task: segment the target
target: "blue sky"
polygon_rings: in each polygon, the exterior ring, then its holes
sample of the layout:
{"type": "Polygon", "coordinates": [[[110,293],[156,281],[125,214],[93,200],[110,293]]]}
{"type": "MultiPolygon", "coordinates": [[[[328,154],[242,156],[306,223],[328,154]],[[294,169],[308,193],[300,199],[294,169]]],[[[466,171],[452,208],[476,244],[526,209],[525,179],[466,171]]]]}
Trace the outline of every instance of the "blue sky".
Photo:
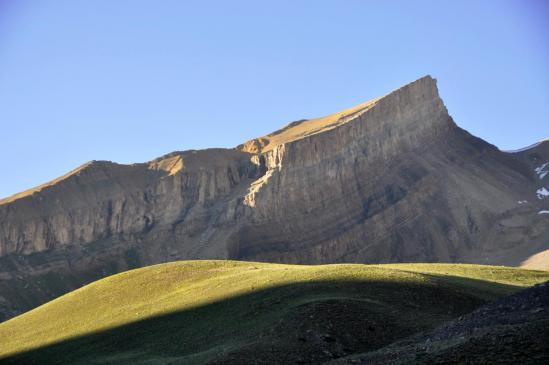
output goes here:
{"type": "Polygon", "coordinates": [[[360,103],[427,74],[437,78],[440,92],[457,124],[503,149],[522,147],[549,136],[549,2],[541,0],[493,1],[224,1],[0,0],[0,198],[50,180],[89,160],[111,160],[124,163],[145,161],[175,150],[233,146],[276,129],[293,120],[324,115],[360,103]]]}

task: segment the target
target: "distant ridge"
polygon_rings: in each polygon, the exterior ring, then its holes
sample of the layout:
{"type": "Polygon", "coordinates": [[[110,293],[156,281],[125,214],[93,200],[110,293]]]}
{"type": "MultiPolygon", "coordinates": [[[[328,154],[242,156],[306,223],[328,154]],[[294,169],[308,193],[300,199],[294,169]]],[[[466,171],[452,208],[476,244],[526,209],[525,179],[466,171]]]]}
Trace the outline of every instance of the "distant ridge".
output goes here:
{"type": "Polygon", "coordinates": [[[502,150],[502,152],[511,153],[517,153],[526,151],[534,148],[539,146],[541,144],[547,142],[549,142],[549,139],[542,139],[542,140],[536,143],[529,145],[529,146],[514,150],[502,150]]]}

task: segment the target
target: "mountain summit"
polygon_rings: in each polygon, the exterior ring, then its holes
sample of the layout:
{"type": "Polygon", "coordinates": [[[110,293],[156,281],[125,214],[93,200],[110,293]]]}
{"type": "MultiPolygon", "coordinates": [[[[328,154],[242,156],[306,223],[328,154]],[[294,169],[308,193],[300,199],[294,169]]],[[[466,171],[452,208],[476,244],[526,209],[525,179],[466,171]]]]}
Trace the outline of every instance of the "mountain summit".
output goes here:
{"type": "Polygon", "coordinates": [[[7,318],[100,277],[132,268],[169,261],[189,259],[230,259],[296,263],[320,263],[457,262],[539,267],[548,267],[549,227],[549,142],[519,152],[504,152],[456,126],[438,94],[435,80],[427,75],[382,97],[325,117],[294,122],[266,136],[253,139],[233,149],[212,149],[175,152],[146,163],[123,165],[105,161],[93,161],[51,182],[0,201],[0,314],[7,318]]]}

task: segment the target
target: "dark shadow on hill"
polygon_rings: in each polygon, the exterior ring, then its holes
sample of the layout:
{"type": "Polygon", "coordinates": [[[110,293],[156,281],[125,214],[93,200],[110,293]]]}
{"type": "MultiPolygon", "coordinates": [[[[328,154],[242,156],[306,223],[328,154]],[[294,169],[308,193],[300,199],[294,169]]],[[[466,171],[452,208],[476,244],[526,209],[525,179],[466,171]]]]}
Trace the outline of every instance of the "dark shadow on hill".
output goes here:
{"type": "Polygon", "coordinates": [[[549,281],[489,303],[468,314],[447,322],[433,330],[417,334],[372,352],[340,359],[333,361],[330,365],[357,364],[382,365],[401,364],[549,364],[549,347],[546,342],[549,337],[549,281]]]}
{"type": "Polygon", "coordinates": [[[289,363],[308,364],[321,363],[353,354],[373,351],[418,332],[432,329],[446,321],[472,311],[487,302],[487,296],[493,299],[520,288],[510,285],[490,283],[480,280],[466,279],[468,285],[453,285],[446,276],[441,276],[438,284],[391,281],[319,281],[290,284],[248,293],[194,308],[150,318],[38,348],[0,360],[0,364],[141,364],[201,364],[205,363],[226,364],[254,363],[259,364],[285,364],[289,363]],[[482,298],[477,294],[478,288],[491,288],[482,298]]]}

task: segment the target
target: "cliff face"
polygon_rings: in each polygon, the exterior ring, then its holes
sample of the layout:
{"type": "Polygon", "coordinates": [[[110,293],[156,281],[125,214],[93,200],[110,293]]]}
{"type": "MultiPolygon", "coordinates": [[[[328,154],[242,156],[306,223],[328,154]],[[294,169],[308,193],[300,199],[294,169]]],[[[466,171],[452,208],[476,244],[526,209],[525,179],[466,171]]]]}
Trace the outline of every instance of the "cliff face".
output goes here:
{"type": "Polygon", "coordinates": [[[257,174],[258,166],[254,165],[248,153],[223,149],[174,153],[145,164],[121,165],[104,161],[95,161],[82,166],[53,183],[22,194],[18,197],[5,199],[0,207],[0,255],[15,253],[27,254],[76,244],[83,245],[103,239],[114,238],[127,241],[138,240],[155,228],[167,229],[184,220],[189,213],[206,209],[226,197],[240,184],[257,174]]]}
{"type": "Polygon", "coordinates": [[[538,194],[542,182],[536,168],[549,160],[544,143],[526,153],[505,153],[462,130],[454,124],[438,94],[435,79],[424,77],[385,96],[326,117],[295,122],[272,134],[246,142],[236,148],[177,152],[144,164],[122,165],[109,162],[91,162],[50,183],[0,201],[0,312],[7,316],[23,311],[94,279],[130,268],[179,259],[226,258],[294,263],[436,261],[451,261],[518,265],[549,248],[549,214],[537,213],[549,209],[548,200],[538,194]],[[532,152],[539,159],[532,162],[532,152]]]}
{"type": "MultiPolygon", "coordinates": [[[[253,195],[251,216],[229,243],[229,254],[232,258],[300,263],[363,262],[453,261],[520,265],[525,258],[526,246],[535,253],[549,242],[544,218],[537,215],[542,202],[535,198],[533,170],[492,146],[460,129],[453,122],[439,97],[434,80],[428,77],[405,86],[371,104],[361,111],[353,110],[351,119],[332,128],[271,147],[264,154],[268,169],[265,180],[253,195]],[[531,201],[527,207],[517,203],[523,200],[531,201]]],[[[262,143],[269,142],[270,136],[265,136],[262,143]]]]}

